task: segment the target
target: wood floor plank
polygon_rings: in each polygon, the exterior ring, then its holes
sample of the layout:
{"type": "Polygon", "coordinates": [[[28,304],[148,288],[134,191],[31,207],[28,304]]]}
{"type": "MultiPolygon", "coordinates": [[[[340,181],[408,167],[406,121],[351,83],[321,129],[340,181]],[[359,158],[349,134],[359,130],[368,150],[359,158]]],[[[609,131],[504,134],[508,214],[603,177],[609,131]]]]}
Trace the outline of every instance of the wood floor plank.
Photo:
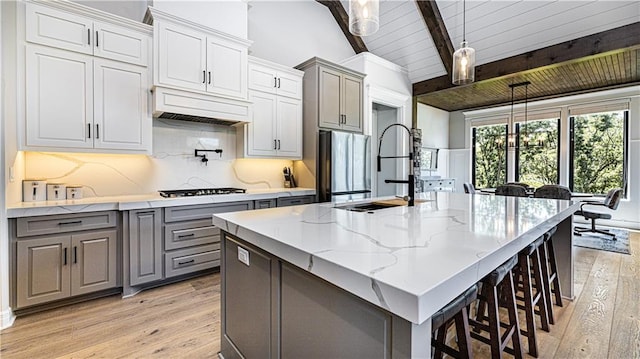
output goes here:
{"type": "Polygon", "coordinates": [[[561,343],[555,355],[560,358],[607,358],[610,338],[621,258],[621,254],[599,251],[592,270],[580,296],[575,304],[574,312],[568,324],[561,343]]]}
{"type": "MultiPolygon", "coordinates": [[[[621,259],[621,265],[615,306],[613,320],[614,325],[612,329],[608,358],[614,359],[621,358],[640,358],[640,304],[638,301],[638,296],[640,292],[640,256],[625,255],[621,259]]],[[[631,241],[631,253],[638,253],[640,250],[640,241],[631,241]]]]}

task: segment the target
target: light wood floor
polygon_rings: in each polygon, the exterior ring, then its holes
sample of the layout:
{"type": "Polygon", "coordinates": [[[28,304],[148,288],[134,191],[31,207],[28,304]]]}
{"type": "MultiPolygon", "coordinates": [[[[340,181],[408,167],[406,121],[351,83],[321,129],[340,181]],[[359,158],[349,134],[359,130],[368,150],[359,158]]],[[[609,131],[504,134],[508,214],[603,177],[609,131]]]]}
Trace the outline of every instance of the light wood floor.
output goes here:
{"type": "MultiPolygon", "coordinates": [[[[220,346],[220,275],[214,274],[143,292],[132,298],[120,299],[119,295],[17,318],[13,326],[0,332],[0,355],[1,359],[24,358],[190,358],[215,358],[220,346]]],[[[567,302],[563,308],[555,307],[556,323],[548,334],[539,330],[540,358],[606,358],[617,359],[640,358],[640,233],[631,233],[632,256],[580,248],[576,248],[575,269],[577,299],[573,302],[567,302]]],[[[474,351],[477,358],[490,358],[488,347],[474,342],[474,351]]]]}

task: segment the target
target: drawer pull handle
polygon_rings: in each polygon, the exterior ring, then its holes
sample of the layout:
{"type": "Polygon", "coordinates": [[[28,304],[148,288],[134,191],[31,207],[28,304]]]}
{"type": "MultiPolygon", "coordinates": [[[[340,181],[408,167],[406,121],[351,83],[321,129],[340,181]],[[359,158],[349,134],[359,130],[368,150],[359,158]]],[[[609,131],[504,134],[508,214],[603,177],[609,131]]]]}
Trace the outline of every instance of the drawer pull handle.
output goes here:
{"type": "Polygon", "coordinates": [[[77,220],[79,221],[60,222],[57,224],[60,226],[67,225],[71,225],[82,224],[82,220],[77,220]]]}
{"type": "Polygon", "coordinates": [[[195,233],[189,233],[191,234],[179,235],[178,234],[178,238],[184,238],[191,237],[195,236],[195,233]]]}
{"type": "Polygon", "coordinates": [[[64,251],[64,260],[63,265],[65,265],[66,267],[67,263],[67,249],[65,246],[64,251]]]}
{"type": "Polygon", "coordinates": [[[191,260],[183,262],[178,262],[179,265],[183,265],[193,263],[195,262],[195,259],[191,259],[191,260]]]}

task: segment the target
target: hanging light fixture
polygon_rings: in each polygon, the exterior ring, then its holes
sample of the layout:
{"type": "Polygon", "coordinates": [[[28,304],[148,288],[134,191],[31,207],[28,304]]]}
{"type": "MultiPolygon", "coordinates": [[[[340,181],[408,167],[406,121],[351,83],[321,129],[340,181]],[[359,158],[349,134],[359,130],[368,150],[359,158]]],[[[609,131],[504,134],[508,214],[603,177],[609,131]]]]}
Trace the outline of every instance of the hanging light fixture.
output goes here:
{"type": "Polygon", "coordinates": [[[463,0],[463,40],[459,49],[453,53],[452,82],[455,85],[462,85],[474,82],[475,78],[475,50],[468,46],[466,39],[466,5],[465,0],[463,0]]]}
{"type": "Polygon", "coordinates": [[[528,147],[533,144],[531,142],[532,138],[528,132],[527,114],[528,94],[528,86],[531,82],[527,81],[520,84],[518,85],[520,86],[524,85],[525,87],[524,113],[524,133],[523,140],[524,146],[528,147]]]}
{"type": "Polygon", "coordinates": [[[349,0],[349,30],[353,35],[360,36],[366,36],[374,34],[379,28],[379,0],[349,0]]]}

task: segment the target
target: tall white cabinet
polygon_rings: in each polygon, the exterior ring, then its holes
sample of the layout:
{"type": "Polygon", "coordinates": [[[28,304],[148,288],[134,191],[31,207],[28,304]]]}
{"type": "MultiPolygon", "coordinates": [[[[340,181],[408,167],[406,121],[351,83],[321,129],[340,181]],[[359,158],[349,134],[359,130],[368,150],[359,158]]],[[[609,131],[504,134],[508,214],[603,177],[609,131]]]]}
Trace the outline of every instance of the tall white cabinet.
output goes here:
{"type": "Polygon", "coordinates": [[[38,150],[131,153],[151,153],[152,120],[148,105],[150,97],[149,58],[152,31],[149,26],[121,18],[73,3],[29,1],[25,5],[25,100],[24,140],[21,147],[25,150],[38,150]]]}
{"type": "Polygon", "coordinates": [[[251,122],[245,125],[244,130],[239,135],[239,143],[242,147],[239,152],[243,153],[245,157],[302,159],[302,84],[303,72],[254,57],[249,57],[248,71],[249,75],[249,99],[252,103],[251,108],[251,122]]]}

